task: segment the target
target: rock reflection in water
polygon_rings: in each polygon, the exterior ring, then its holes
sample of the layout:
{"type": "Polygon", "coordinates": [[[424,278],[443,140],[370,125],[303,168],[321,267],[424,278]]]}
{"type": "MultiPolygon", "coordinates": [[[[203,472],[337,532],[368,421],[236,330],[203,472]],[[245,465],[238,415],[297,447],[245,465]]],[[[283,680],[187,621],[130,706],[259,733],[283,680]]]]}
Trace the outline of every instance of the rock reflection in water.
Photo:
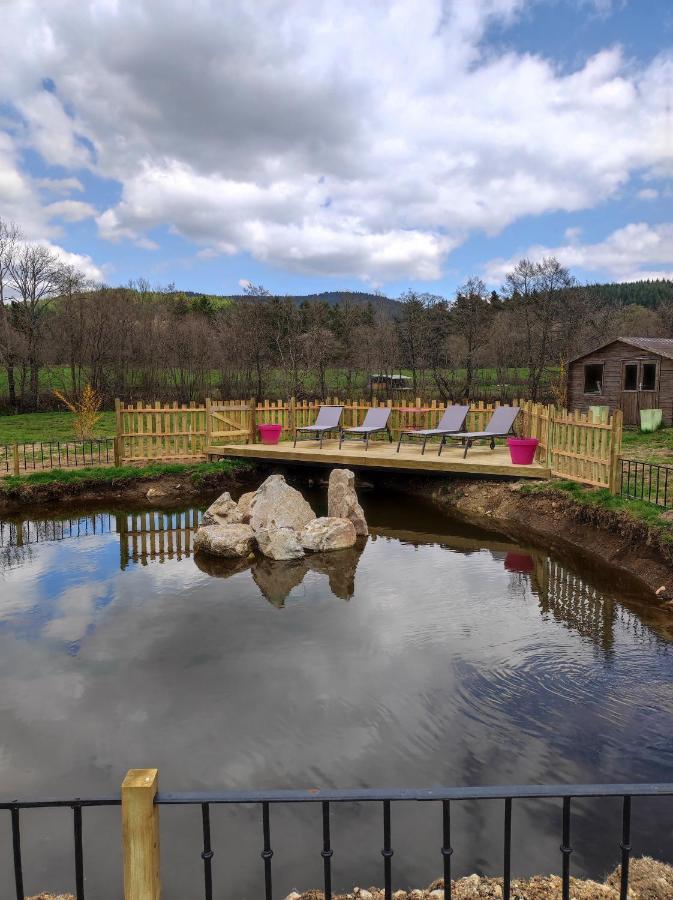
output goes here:
{"type": "Polygon", "coordinates": [[[200,554],[195,555],[195,563],[201,571],[218,578],[227,578],[250,569],[253,580],[265,598],[277,608],[282,608],[291,591],[300,585],[310,571],[327,576],[331,593],[341,599],[350,600],[355,593],[355,576],[358,563],[366,544],[366,538],[360,538],[355,547],[339,551],[312,554],[300,560],[284,561],[275,561],[262,556],[255,556],[253,560],[245,559],[223,559],[200,554]]]}

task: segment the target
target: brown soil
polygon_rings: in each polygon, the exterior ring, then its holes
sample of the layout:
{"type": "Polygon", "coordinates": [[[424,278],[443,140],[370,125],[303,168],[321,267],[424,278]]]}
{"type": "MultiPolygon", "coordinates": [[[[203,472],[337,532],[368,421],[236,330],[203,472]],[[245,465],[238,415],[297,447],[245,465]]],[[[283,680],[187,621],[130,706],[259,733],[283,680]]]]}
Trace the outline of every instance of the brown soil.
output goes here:
{"type": "Polygon", "coordinates": [[[623,513],[580,505],[563,491],[523,492],[521,483],[507,483],[491,481],[445,480],[410,483],[405,490],[423,494],[443,508],[467,521],[493,528],[520,540],[533,540],[561,557],[571,549],[575,557],[585,556],[587,565],[620,570],[633,588],[639,588],[662,603],[673,598],[673,549],[662,542],[655,530],[623,513]]]}
{"type": "Polygon", "coordinates": [[[97,503],[111,501],[119,501],[133,505],[140,503],[151,505],[163,506],[232,489],[241,484],[246,484],[254,475],[248,470],[243,469],[205,475],[196,484],[186,472],[183,476],[163,475],[139,479],[127,478],[105,482],[93,480],[68,484],[52,483],[31,485],[25,484],[0,494],[0,515],[4,514],[29,511],[51,503],[74,504],[97,503]]]}
{"type": "MultiPolygon", "coordinates": [[[[631,861],[629,884],[629,900],[670,900],[673,896],[673,867],[646,857],[631,861]]],[[[511,900],[559,900],[562,892],[561,878],[557,876],[537,876],[524,880],[513,880],[511,886],[511,900]]],[[[486,878],[474,875],[452,882],[452,900],[494,900],[503,896],[502,879],[486,878]]],[[[571,900],[619,900],[620,871],[618,867],[602,884],[595,881],[571,878],[570,893],[571,900]]],[[[443,881],[439,879],[425,890],[397,891],[392,895],[396,900],[444,900],[443,881]]],[[[383,900],[384,894],[379,888],[362,889],[356,887],[352,893],[338,896],[333,900],[383,900]]],[[[302,894],[290,894],[288,900],[323,900],[323,891],[310,891],[302,894]]]]}

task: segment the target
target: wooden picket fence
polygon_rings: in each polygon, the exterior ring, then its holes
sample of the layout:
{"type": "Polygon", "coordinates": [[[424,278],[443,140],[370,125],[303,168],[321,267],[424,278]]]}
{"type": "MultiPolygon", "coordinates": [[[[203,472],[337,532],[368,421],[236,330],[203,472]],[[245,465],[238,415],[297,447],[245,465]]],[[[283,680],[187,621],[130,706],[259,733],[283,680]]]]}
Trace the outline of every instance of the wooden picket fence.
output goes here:
{"type": "MultiPolygon", "coordinates": [[[[321,405],[343,405],[342,423],[348,427],[360,425],[371,406],[388,406],[391,410],[390,427],[394,440],[404,428],[432,428],[437,424],[447,405],[435,400],[426,402],[419,398],[401,403],[380,403],[329,397],[324,400],[242,400],[214,401],[207,399],[204,405],[123,404],[116,400],[117,432],[117,460],[119,464],[159,461],[205,460],[207,447],[236,443],[255,443],[258,439],[257,428],[259,424],[278,424],[282,427],[281,440],[293,439],[295,428],[313,423],[321,405]]],[[[594,417],[591,412],[570,412],[530,401],[516,400],[512,403],[523,410],[515,426],[518,436],[538,438],[537,461],[550,468],[552,475],[617,491],[623,415],[618,410],[611,416],[594,417]]],[[[471,405],[466,424],[468,431],[482,431],[497,405],[480,401],[471,405]]]]}
{"type": "Polygon", "coordinates": [[[523,404],[522,431],[524,435],[538,439],[538,460],[548,466],[553,476],[607,489],[617,494],[619,487],[619,461],[622,443],[623,418],[621,410],[616,410],[611,417],[605,413],[595,417],[591,412],[568,411],[551,406],[527,402],[523,404]]]}

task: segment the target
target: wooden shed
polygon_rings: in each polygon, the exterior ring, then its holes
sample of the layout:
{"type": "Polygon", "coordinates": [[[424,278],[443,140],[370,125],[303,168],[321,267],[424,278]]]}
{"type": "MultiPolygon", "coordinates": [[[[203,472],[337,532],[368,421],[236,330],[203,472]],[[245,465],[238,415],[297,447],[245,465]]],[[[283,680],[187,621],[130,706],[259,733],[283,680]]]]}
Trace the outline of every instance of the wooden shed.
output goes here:
{"type": "Polygon", "coordinates": [[[610,410],[622,409],[625,425],[640,424],[640,409],[661,409],[663,413],[663,424],[673,425],[673,339],[662,338],[619,337],[571,360],[568,366],[568,409],[586,411],[591,406],[609,406],[610,410]]]}

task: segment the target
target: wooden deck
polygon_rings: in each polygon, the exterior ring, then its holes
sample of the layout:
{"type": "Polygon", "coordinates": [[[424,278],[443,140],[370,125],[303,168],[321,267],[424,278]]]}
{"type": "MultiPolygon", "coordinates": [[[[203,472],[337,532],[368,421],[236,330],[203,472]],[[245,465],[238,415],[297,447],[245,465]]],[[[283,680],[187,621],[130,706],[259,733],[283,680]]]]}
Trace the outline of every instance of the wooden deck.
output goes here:
{"type": "Polygon", "coordinates": [[[498,446],[492,451],[487,444],[473,446],[464,460],[462,448],[450,446],[444,448],[440,457],[437,452],[437,446],[429,446],[423,456],[419,444],[404,443],[398,455],[395,443],[371,442],[366,452],[363,443],[352,441],[344,442],[341,451],[336,440],[324,440],[322,450],[315,440],[299,440],[295,449],[292,441],[283,441],[276,445],[252,444],[207,445],[204,451],[210,456],[250,458],[279,463],[307,463],[393,470],[408,472],[458,473],[464,475],[491,475],[521,478],[550,478],[550,470],[545,466],[535,463],[528,466],[512,465],[507,446],[498,446]]]}

